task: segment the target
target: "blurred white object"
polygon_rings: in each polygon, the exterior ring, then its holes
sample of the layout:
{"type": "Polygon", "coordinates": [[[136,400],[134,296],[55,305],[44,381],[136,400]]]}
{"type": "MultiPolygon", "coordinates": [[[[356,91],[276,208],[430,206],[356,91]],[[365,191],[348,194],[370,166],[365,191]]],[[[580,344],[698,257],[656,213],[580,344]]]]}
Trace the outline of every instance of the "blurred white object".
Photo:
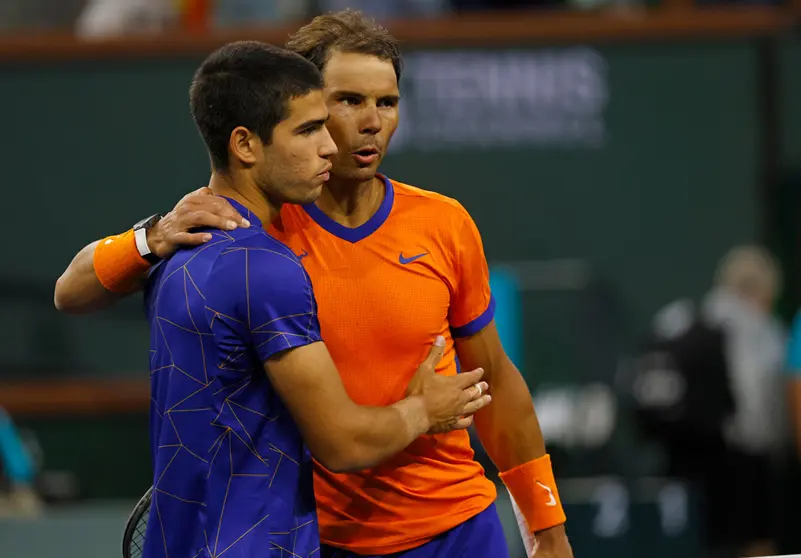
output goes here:
{"type": "Polygon", "coordinates": [[[0,496],[0,518],[4,519],[37,518],[41,517],[45,508],[45,504],[33,488],[26,486],[15,486],[10,489],[9,494],[0,496]]]}
{"type": "MultiPolygon", "coordinates": [[[[708,323],[723,328],[727,341],[725,347],[731,391],[735,401],[735,412],[724,428],[723,435],[730,446],[748,454],[769,454],[781,449],[787,436],[782,373],[784,363],[786,335],[783,327],[771,313],[772,306],[781,288],[781,271],[774,257],[766,250],[757,246],[739,246],[730,250],[717,266],[714,288],[706,294],[700,306],[700,314],[708,323]]],[[[692,302],[683,299],[672,303],[657,313],[653,324],[656,332],[665,337],[679,335],[691,325],[695,313],[692,302]]]]}
{"type": "Polygon", "coordinates": [[[784,360],[785,335],[780,323],[770,315],[759,311],[736,295],[722,288],[711,292],[704,301],[703,312],[713,321],[722,325],[727,334],[727,358],[730,370],[732,392],[735,400],[736,413],[724,427],[725,438],[733,446],[745,452],[753,454],[776,452],[781,448],[787,434],[781,371],[784,360]]]}
{"type": "Polygon", "coordinates": [[[524,545],[527,557],[535,557],[538,546],[538,542],[535,536],[528,527],[527,523],[514,498],[507,487],[507,490],[513,510],[524,545]]]}
{"type": "Polygon", "coordinates": [[[544,438],[549,445],[553,444],[563,448],[600,448],[609,442],[617,424],[618,405],[614,393],[609,386],[599,383],[554,385],[539,385],[533,399],[544,438]]]}
{"type": "Polygon", "coordinates": [[[653,323],[654,333],[659,337],[666,340],[672,340],[684,334],[691,326],[695,317],[696,309],[692,299],[685,298],[674,301],[658,312],[654,318],[653,323]]]}
{"type": "Polygon", "coordinates": [[[171,0],[89,0],[87,4],[76,23],[76,35],[85,38],[104,38],[129,34],[155,33],[161,31],[169,24],[176,20],[178,15],[177,4],[171,0]]]}

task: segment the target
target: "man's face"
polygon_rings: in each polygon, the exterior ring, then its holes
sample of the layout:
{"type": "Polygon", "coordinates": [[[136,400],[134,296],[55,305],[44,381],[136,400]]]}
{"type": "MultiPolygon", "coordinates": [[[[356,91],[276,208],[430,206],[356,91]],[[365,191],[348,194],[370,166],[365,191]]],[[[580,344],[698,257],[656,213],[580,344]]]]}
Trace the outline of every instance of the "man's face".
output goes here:
{"type": "Polygon", "coordinates": [[[255,168],[258,184],[274,202],[305,204],[315,201],[320,195],[324,182],[328,179],[331,166],[330,158],[336,153],[337,149],[325,125],[328,115],[322,92],[318,90],[289,101],[289,116],[274,128],[271,144],[262,147],[262,154],[255,168]]]}
{"type": "Polygon", "coordinates": [[[333,165],[332,174],[338,178],[353,181],[365,181],[374,177],[398,124],[398,104],[400,96],[398,83],[392,63],[371,55],[335,52],[331,54],[324,71],[325,89],[324,93],[330,116],[327,127],[338,148],[338,154],[332,158],[333,165]]]}

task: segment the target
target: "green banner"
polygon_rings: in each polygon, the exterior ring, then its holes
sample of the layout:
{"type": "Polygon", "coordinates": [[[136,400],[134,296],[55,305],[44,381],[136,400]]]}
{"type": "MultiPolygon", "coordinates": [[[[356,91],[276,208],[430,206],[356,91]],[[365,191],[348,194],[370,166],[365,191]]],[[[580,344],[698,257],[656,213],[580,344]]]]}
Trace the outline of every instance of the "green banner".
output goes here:
{"type": "MultiPolygon", "coordinates": [[[[716,261],[730,245],[756,238],[755,182],[757,175],[756,53],[751,42],[736,41],[723,43],[661,44],[476,51],[456,50],[410,51],[403,88],[401,129],[383,170],[394,178],[459,198],[479,223],[491,262],[524,262],[578,258],[617,302],[621,339],[632,339],[654,310],[677,295],[699,295],[707,287],[716,261]]],[[[54,281],[77,249],[91,239],[126,228],[142,216],[169,209],[184,193],[206,183],[209,163],[188,112],[187,87],[199,59],[163,59],[3,65],[0,75],[0,100],[4,105],[7,231],[2,309],[16,321],[12,332],[1,340],[0,352],[10,366],[32,365],[86,374],[131,373],[146,367],[147,333],[137,301],[97,317],[56,317],[50,303],[54,281]]],[[[549,337],[552,324],[575,302],[571,293],[550,297],[546,291],[533,291],[525,300],[526,338],[549,337]]],[[[556,339],[552,345],[569,347],[570,339],[556,339]]],[[[539,359],[526,355],[526,361],[536,367],[539,359]]]]}

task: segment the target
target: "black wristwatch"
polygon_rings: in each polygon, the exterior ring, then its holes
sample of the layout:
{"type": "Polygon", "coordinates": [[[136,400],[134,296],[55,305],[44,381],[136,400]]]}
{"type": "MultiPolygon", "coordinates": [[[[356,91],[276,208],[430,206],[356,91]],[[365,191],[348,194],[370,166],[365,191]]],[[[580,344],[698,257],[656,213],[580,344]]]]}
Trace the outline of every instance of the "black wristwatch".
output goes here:
{"type": "Polygon", "coordinates": [[[134,235],[137,249],[141,257],[153,265],[159,262],[160,258],[151,252],[147,240],[147,231],[161,219],[163,215],[155,214],[136,223],[133,227],[134,235]]]}

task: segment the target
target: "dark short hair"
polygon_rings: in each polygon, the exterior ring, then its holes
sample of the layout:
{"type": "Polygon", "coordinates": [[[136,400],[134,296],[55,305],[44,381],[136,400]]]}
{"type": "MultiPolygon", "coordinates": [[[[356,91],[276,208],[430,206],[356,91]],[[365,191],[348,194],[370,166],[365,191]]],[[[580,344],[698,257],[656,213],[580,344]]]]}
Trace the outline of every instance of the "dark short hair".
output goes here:
{"type": "Polygon", "coordinates": [[[371,55],[392,63],[397,79],[400,80],[403,64],[398,41],[383,27],[374,20],[355,10],[346,10],[338,12],[317,16],[308,24],[302,27],[289,38],[285,47],[311,61],[322,72],[333,51],[371,55]]]}
{"type": "Polygon", "coordinates": [[[228,43],[213,53],[204,61],[196,72],[190,88],[190,106],[194,121],[209,151],[214,169],[228,170],[228,145],[232,131],[239,126],[243,126],[259,136],[266,145],[270,143],[275,126],[289,116],[289,100],[322,88],[322,77],[316,67],[302,57],[285,49],[254,41],[228,43]]]}

